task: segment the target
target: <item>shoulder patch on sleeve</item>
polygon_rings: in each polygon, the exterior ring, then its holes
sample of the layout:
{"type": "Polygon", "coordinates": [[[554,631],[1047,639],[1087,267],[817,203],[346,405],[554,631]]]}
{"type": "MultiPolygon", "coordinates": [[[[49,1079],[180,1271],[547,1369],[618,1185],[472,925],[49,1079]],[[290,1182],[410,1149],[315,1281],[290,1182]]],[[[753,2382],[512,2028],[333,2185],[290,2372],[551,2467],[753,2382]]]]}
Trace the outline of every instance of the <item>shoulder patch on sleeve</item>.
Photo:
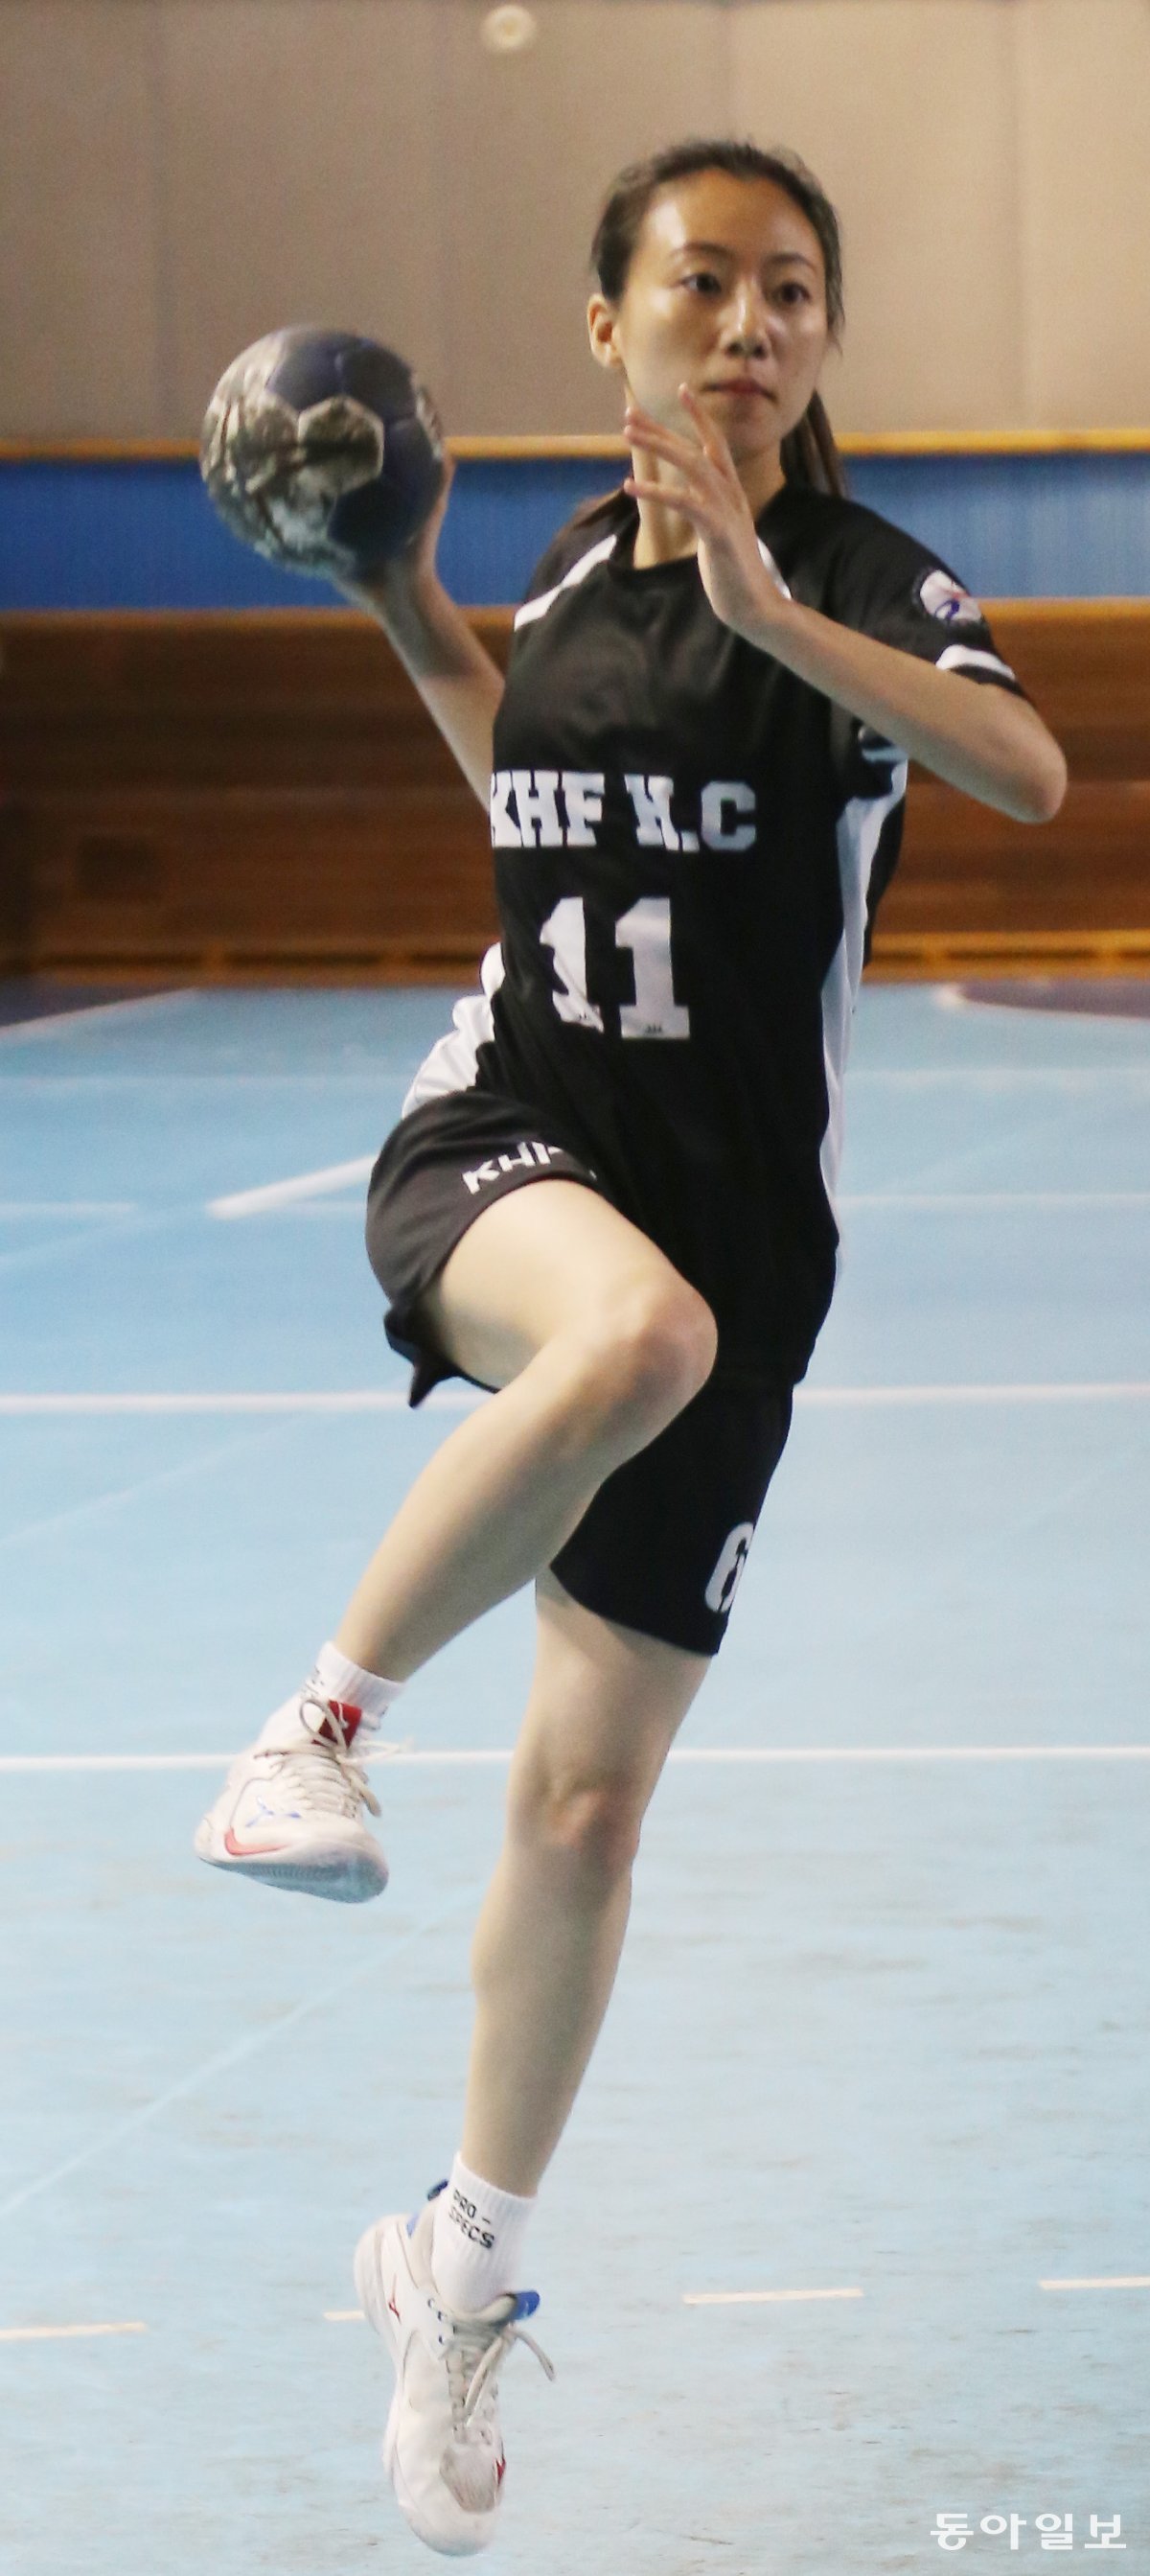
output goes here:
{"type": "Polygon", "coordinates": [[[927,614],[947,624],[983,623],[982,605],[956,580],[939,567],[923,575],[917,583],[914,596],[917,604],[927,614]]]}

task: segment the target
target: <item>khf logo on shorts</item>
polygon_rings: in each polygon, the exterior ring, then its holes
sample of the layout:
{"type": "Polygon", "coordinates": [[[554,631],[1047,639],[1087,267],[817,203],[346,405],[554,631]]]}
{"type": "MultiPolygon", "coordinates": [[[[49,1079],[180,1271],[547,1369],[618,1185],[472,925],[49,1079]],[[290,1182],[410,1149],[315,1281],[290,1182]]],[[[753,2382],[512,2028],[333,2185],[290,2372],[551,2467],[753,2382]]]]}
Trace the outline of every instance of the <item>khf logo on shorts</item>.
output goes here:
{"type": "Polygon", "coordinates": [[[500,1176],[521,1167],[533,1170],[538,1167],[548,1168],[553,1159],[562,1158],[564,1149],[537,1141],[521,1140],[512,1150],[501,1152],[460,1175],[469,1194],[476,1195],[484,1185],[496,1182],[500,1176]]]}

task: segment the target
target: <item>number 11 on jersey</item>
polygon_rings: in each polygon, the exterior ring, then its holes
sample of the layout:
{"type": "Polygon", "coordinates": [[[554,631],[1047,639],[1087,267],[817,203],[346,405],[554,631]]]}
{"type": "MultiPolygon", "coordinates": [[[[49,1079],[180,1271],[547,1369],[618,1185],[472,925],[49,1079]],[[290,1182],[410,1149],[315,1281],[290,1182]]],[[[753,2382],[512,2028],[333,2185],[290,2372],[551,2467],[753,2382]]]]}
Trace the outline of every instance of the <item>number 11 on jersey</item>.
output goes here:
{"type": "MultiPolygon", "coordinates": [[[[675,1000],[672,980],[670,897],[641,898],[615,925],[616,945],[632,953],[635,999],[620,1008],[620,1033],[625,1038],[687,1039],[690,1033],[689,1010],[675,1000]]],[[[583,899],[569,896],[560,901],[540,929],[540,943],[552,951],[557,982],[552,998],[559,1017],[567,1024],[603,1031],[603,1011],[587,996],[586,921],[583,899]]]]}

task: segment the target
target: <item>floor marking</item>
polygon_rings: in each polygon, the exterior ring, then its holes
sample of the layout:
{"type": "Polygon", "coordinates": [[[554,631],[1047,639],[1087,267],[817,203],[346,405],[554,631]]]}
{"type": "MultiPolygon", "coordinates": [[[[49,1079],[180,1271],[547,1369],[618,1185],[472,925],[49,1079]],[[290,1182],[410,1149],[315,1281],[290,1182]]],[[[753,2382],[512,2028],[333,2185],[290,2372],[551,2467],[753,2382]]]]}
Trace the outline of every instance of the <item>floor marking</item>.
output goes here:
{"type": "Polygon", "coordinates": [[[797,1387],[795,1395],[796,1406],[893,1407],[920,1404],[961,1405],[1056,1402],[1117,1401],[1150,1397],[1150,1381],[991,1383],[916,1384],[863,1387],[797,1387]]]}
{"type": "Polygon", "coordinates": [[[1150,1079],[1150,1065],[1133,1062],[1106,1066],[1049,1067],[1009,1065],[983,1066],[879,1067],[855,1063],[848,1077],[852,1091],[866,1084],[887,1084],[910,1090],[939,1088],[956,1082],[994,1090],[1045,1086],[1065,1090],[1087,1090],[1103,1083],[1132,1081],[1138,1086],[1150,1079]]]}
{"type": "Polygon", "coordinates": [[[83,1030],[126,1013],[144,1014],[184,1007],[198,1000],[197,988],[183,988],[178,990],[47,1014],[0,1028],[0,1046],[45,1039],[71,1031],[79,1024],[83,1030]]]}
{"type": "MultiPolygon", "coordinates": [[[[1150,1761],[1150,1743],[1118,1745],[1072,1745],[972,1746],[935,1745],[874,1747],[672,1747],[667,1758],[670,1764],[737,1764],[886,1762],[1109,1761],[1150,1761]]],[[[17,1754],[0,1756],[0,1774],[77,1772],[212,1772],[229,1767],[242,1747],[214,1752],[17,1754]]],[[[369,1750],[358,1755],[360,1762],[397,1767],[498,1765],[511,1762],[512,1748],[413,1748],[406,1745],[396,1753],[369,1750]]]]}
{"type": "Polygon", "coordinates": [[[925,1193],[893,1192],[842,1194],[836,1203],[846,1211],[879,1210],[941,1212],[985,1212],[1013,1209],[1056,1211],[1073,1208],[1150,1208],[1150,1191],[1029,1191],[925,1193]]]}
{"type": "Polygon", "coordinates": [[[860,2299],[865,2293],[858,2287],[838,2288],[748,2291],[684,2294],[682,2303],[694,2305],[783,2303],[851,2299],[860,2299]]]}
{"type": "MultiPolygon", "coordinates": [[[[379,1055],[361,1070],[318,1070],[238,1072],[204,1066],[199,1069],[131,1070],[120,1066],[86,1077],[70,1071],[27,1078],[47,1090],[64,1085],[92,1096],[89,1084],[102,1090],[147,1087],[150,1093],[173,1093],[190,1089],[265,1090],[362,1093],[379,1115],[379,1144],[396,1124],[407,1077],[395,1073],[392,1062],[382,1048],[379,1055]]],[[[1016,1088],[1088,1094],[1106,1085],[1127,1085],[1140,1092],[1150,1081],[1150,1064],[1069,1068],[1047,1067],[876,1067],[855,1063],[848,1077],[851,1093],[870,1083],[910,1091],[968,1085],[992,1094],[1016,1088]]],[[[0,1046],[30,1031],[46,1034],[98,1016],[94,1010],[0,1029],[0,1046]]],[[[197,996],[157,996],[151,1007],[197,996]]],[[[101,1008],[141,1010],[149,1006],[142,1002],[101,1008]]]]}
{"type": "MultiPolygon", "coordinates": [[[[837,1202],[845,1211],[880,1210],[937,1213],[983,1212],[1016,1209],[1051,1211],[1080,1208],[1150,1208],[1150,1191],[1134,1190],[1016,1191],[992,1192],[866,1192],[841,1194],[837,1202]]],[[[207,1214],[217,1218],[247,1218],[293,1206],[295,1213],[360,1214],[359,1197],[338,1208],[314,1208],[312,1203],[368,1181],[376,1157],[368,1156],[295,1178],[215,1199],[207,1204],[207,1214]]]]}
{"type": "MultiPolygon", "coordinates": [[[[395,1388],[296,1392],[0,1393],[0,1417],[71,1415],[289,1414],[344,1415],[410,1411],[406,1392],[395,1388]]],[[[820,1409],[1058,1403],[1121,1402],[1150,1398],[1150,1380],[1094,1382],[905,1384],[901,1385],[798,1387],[795,1405],[820,1409]]],[[[487,1400],[482,1389],[437,1387],[419,1410],[468,1410],[487,1400]]]]}
{"type": "Polygon", "coordinates": [[[124,1201],[16,1201],[0,1202],[0,1222],[57,1219],[77,1220],[98,1217],[120,1217],[138,1213],[139,1203],[124,1201]]]}
{"type": "MultiPolygon", "coordinates": [[[[1007,1761],[1081,1759],[1150,1760],[1150,1744],[1121,1745],[1059,1745],[985,1746],[935,1745],[876,1747],[723,1748],[672,1747],[668,1758],[673,1762],[712,1761],[718,1762],[955,1761],[1007,1761]]],[[[409,1758],[401,1755],[390,1757],[395,1761],[409,1758]]]]}
{"type": "Polygon", "coordinates": [[[357,1191],[353,1197],[335,1196],[313,1200],[306,1200],[261,1211],[261,1215],[279,1220],[355,1222],[362,1227],[365,1210],[362,1193],[357,1191]]]}
{"type": "Polygon", "coordinates": [[[218,1219],[244,1218],[294,1202],[313,1199],[368,1180],[378,1154],[372,1154],[291,1178],[214,1199],[207,1204],[207,1214],[218,1219]]]}
{"type": "Polygon", "coordinates": [[[259,1430],[235,1431],[191,1458],[165,1468],[161,1467],[123,1487],[109,1488],[57,1512],[0,1532],[0,1552],[38,1539],[93,1518],[110,1509],[135,1502],[141,1495],[196,1478],[242,1452],[250,1455],[256,1448],[268,1446],[282,1435],[282,1423],[271,1422],[259,1430]]]}
{"type": "Polygon", "coordinates": [[[1110,2276],[1074,2278],[1057,2278],[1040,2280],[1039,2287],[1045,2291],[1067,2290],[1072,2291],[1103,2289],[1150,2288],[1150,2275],[1144,2276],[1110,2276]]]}
{"type": "MultiPolygon", "coordinates": [[[[56,1416],[243,1414],[262,1415],[319,1414],[335,1415],[409,1411],[408,1398],[404,1390],[369,1390],[287,1393],[239,1392],[201,1393],[76,1393],[0,1394],[0,1416],[56,1416]]],[[[425,1401],[434,1410],[468,1410],[485,1400],[479,1389],[436,1389],[425,1401]]]]}
{"type": "MultiPolygon", "coordinates": [[[[88,2145],[21,2188],[0,2204],[2,2220],[111,2150],[219,2074],[251,2058],[312,2015],[342,2000],[354,1986],[381,1973],[378,1954],[372,1949],[359,1968],[350,1969],[279,2016],[258,2027],[203,2062],[156,2097],[92,2140],[88,2145]]],[[[481,1901],[485,1889],[482,1879],[467,1885],[425,1918],[387,1950],[388,1965],[454,1916],[481,1901]]]]}
{"type": "Polygon", "coordinates": [[[146,2333],[149,2328],[141,2321],[24,2327],[0,2329],[0,2342],[15,2342],[146,2333]]]}
{"type": "MultiPolygon", "coordinates": [[[[1095,1191],[1019,1191],[991,1192],[867,1192],[838,1194],[835,1205],[846,1214],[878,1212],[942,1214],[1053,1213],[1082,1210],[1142,1212],[1150,1207],[1150,1191],[1133,1190],[1095,1191]]],[[[294,1197],[233,1206],[223,1203],[210,1206],[207,1213],[219,1216],[289,1216],[301,1219],[362,1219],[364,1211],[362,1184],[372,1167],[366,1163],[345,1167],[360,1185],[352,1196],[337,1196],[339,1185],[335,1178],[324,1185],[331,1195],[294,1197]]]]}
{"type": "MultiPolygon", "coordinates": [[[[684,2294],[682,2303],[694,2305],[723,2304],[782,2303],[854,2299],[861,2298],[864,2294],[861,2288],[845,2288],[779,2290],[684,2294]]],[[[323,2312],[325,2321],[339,2323],[365,2321],[365,2312],[360,2309],[323,2312]]]]}
{"type": "MultiPolygon", "coordinates": [[[[380,1142],[397,1122],[407,1076],[397,1076],[383,1055],[360,1072],[267,1070],[253,1073],[214,1070],[206,1065],[196,1070],[175,1069],[132,1071],[119,1066],[82,1073],[73,1070],[30,1073],[16,1078],[22,1091],[43,1096],[81,1095],[87,1102],[108,1093],[144,1088],[150,1096],[202,1091],[208,1092],[245,1090],[362,1093],[370,1104],[373,1119],[378,1115],[380,1142]]],[[[9,1033],[0,1027],[0,1041],[9,1033]]]]}

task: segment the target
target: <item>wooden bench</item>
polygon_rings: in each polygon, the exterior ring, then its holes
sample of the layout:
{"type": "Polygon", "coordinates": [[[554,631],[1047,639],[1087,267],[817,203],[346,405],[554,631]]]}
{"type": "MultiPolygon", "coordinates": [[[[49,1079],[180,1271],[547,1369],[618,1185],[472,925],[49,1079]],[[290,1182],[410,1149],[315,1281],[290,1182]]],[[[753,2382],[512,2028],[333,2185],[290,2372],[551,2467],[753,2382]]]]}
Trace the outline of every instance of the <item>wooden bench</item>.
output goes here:
{"type": "MultiPolygon", "coordinates": [[[[0,970],[84,974],[466,980],[495,928],[485,819],[377,628],[335,609],[284,613],[6,614],[0,618],[0,970]]],[[[875,970],[909,974],[1025,964],[1150,964],[1150,602],[991,602],[996,636],[1067,752],[1072,781],[1062,813],[1047,827],[1018,826],[912,770],[904,859],[881,916],[875,970]]],[[[502,660],[508,647],[510,610],[475,611],[474,627],[502,660]]]]}

